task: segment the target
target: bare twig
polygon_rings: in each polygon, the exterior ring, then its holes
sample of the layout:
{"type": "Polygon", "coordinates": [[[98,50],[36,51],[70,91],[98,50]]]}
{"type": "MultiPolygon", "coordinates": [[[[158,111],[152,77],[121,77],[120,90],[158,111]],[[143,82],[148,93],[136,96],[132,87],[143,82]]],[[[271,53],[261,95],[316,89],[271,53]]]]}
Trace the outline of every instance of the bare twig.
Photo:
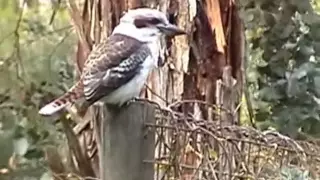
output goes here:
{"type": "MultiPolygon", "coordinates": [[[[48,58],[49,64],[48,62],[49,68],[47,69],[51,69],[51,60],[53,56],[57,50],[60,45],[68,38],[71,33],[71,31],[67,33],[57,44],[58,45],[55,45],[50,53],[49,53],[48,58]]],[[[51,72],[50,70],[49,73],[51,72]]]]}
{"type": "Polygon", "coordinates": [[[74,0],[68,0],[69,4],[68,5],[70,14],[74,23],[76,30],[76,31],[78,34],[79,40],[83,46],[84,47],[84,51],[89,52],[90,50],[90,48],[83,30],[84,26],[84,23],[79,10],[74,0]]]}
{"type": "Polygon", "coordinates": [[[22,62],[22,60],[20,48],[20,36],[19,32],[20,24],[21,23],[24,11],[26,2],[26,0],[24,0],[20,12],[16,25],[14,32],[13,32],[15,37],[15,41],[14,46],[16,51],[16,55],[19,62],[20,63],[16,63],[16,67],[17,75],[18,79],[22,80],[22,82],[24,82],[20,75],[19,66],[20,65],[22,73],[23,75],[25,71],[22,62]]]}
{"type": "MultiPolygon", "coordinates": [[[[146,160],[145,163],[150,163],[157,164],[156,180],[165,179],[169,178],[176,174],[175,178],[181,178],[182,169],[190,169],[193,173],[187,178],[196,179],[199,177],[206,177],[207,179],[236,178],[245,177],[249,179],[265,178],[272,179],[279,178],[279,173],[282,167],[288,166],[294,160],[303,169],[308,169],[320,166],[320,155],[317,153],[320,149],[316,144],[296,141],[288,137],[274,131],[268,131],[262,132],[252,127],[244,127],[233,125],[217,126],[218,122],[212,122],[202,119],[195,120],[193,116],[180,112],[176,112],[173,110],[167,111],[168,107],[164,110],[160,109],[160,113],[156,116],[160,118],[156,124],[146,124],[146,126],[156,129],[157,135],[156,145],[157,147],[156,161],[146,160]],[[199,144],[197,151],[202,160],[200,164],[191,166],[186,164],[186,162],[181,162],[179,156],[185,155],[187,147],[190,146],[189,141],[193,137],[193,133],[202,136],[201,140],[193,139],[194,143],[199,144]],[[218,166],[221,155],[226,157],[226,166],[218,166]],[[217,145],[221,151],[215,151],[217,145]],[[229,166],[234,162],[236,166],[229,166]],[[204,176],[199,174],[204,172],[204,176]]],[[[192,103],[190,99],[188,103],[192,103]]]]}
{"type": "Polygon", "coordinates": [[[53,22],[56,14],[60,6],[61,2],[61,0],[57,0],[57,2],[53,4],[54,8],[53,7],[53,12],[49,21],[49,25],[51,25],[53,22]]]}

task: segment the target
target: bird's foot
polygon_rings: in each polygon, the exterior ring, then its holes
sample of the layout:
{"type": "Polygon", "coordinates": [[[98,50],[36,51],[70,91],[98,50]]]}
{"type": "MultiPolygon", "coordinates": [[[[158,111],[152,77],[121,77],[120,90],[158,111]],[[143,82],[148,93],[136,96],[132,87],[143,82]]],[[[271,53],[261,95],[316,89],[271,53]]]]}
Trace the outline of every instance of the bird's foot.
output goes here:
{"type": "Polygon", "coordinates": [[[131,105],[130,104],[135,102],[146,103],[152,104],[158,106],[156,107],[160,107],[161,106],[157,103],[149,99],[145,98],[137,97],[135,97],[127,101],[124,105],[125,106],[131,105]]]}
{"type": "Polygon", "coordinates": [[[125,107],[129,106],[130,104],[135,102],[135,98],[133,98],[125,102],[122,106],[125,107]]]}
{"type": "Polygon", "coordinates": [[[150,101],[150,100],[146,98],[136,97],[134,99],[135,102],[145,102],[148,101],[146,102],[150,101]]]}
{"type": "Polygon", "coordinates": [[[127,101],[124,105],[127,106],[131,104],[131,103],[138,102],[150,102],[150,100],[146,98],[135,97],[127,101]]]}

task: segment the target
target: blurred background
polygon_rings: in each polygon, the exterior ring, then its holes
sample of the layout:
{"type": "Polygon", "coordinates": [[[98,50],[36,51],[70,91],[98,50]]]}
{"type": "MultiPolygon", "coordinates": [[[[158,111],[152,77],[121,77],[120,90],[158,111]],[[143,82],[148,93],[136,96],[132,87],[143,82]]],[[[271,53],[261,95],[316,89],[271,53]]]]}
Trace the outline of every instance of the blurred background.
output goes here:
{"type": "Polygon", "coordinates": [[[66,9],[66,3],[60,3],[48,0],[32,0],[28,1],[10,0],[1,0],[0,3],[0,27],[0,127],[0,179],[38,179],[42,176],[45,180],[47,170],[43,150],[47,146],[59,146],[65,141],[58,125],[54,125],[52,119],[45,119],[40,117],[37,113],[38,109],[55,96],[62,93],[70,86],[73,81],[74,71],[72,60],[75,49],[76,37],[71,24],[69,14],[66,9]]]}

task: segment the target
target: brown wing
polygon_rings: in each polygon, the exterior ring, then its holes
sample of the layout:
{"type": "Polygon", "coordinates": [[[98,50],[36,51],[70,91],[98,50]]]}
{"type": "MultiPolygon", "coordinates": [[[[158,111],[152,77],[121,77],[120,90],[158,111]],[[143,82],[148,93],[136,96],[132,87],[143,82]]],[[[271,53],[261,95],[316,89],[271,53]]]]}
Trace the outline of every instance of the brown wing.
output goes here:
{"type": "Polygon", "coordinates": [[[143,62],[146,57],[150,55],[150,51],[148,47],[144,44],[137,40],[130,37],[116,34],[111,36],[103,42],[95,47],[90,54],[85,64],[83,73],[81,78],[84,86],[84,94],[88,102],[92,103],[107,95],[111,92],[118,88],[122,85],[131,80],[134,76],[140,69],[143,62]]]}

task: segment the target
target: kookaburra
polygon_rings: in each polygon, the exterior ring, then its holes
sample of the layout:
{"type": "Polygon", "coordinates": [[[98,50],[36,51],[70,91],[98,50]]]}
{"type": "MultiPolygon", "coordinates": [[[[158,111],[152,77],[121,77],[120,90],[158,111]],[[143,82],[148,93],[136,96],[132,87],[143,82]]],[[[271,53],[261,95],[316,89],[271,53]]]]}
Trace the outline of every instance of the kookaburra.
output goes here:
{"type": "Polygon", "coordinates": [[[143,8],[129,10],[129,11],[121,17],[120,22],[114,29],[111,35],[93,48],[86,61],[79,81],[64,94],[60,97],[41,108],[39,113],[43,115],[51,115],[61,110],[67,106],[76,102],[81,99],[84,100],[82,107],[86,108],[99,100],[107,104],[118,105],[120,106],[133,98],[138,97],[149,74],[152,69],[158,66],[159,54],[160,50],[159,43],[162,35],[174,36],[184,34],[185,32],[169,22],[165,14],[155,9],[143,8]]]}

